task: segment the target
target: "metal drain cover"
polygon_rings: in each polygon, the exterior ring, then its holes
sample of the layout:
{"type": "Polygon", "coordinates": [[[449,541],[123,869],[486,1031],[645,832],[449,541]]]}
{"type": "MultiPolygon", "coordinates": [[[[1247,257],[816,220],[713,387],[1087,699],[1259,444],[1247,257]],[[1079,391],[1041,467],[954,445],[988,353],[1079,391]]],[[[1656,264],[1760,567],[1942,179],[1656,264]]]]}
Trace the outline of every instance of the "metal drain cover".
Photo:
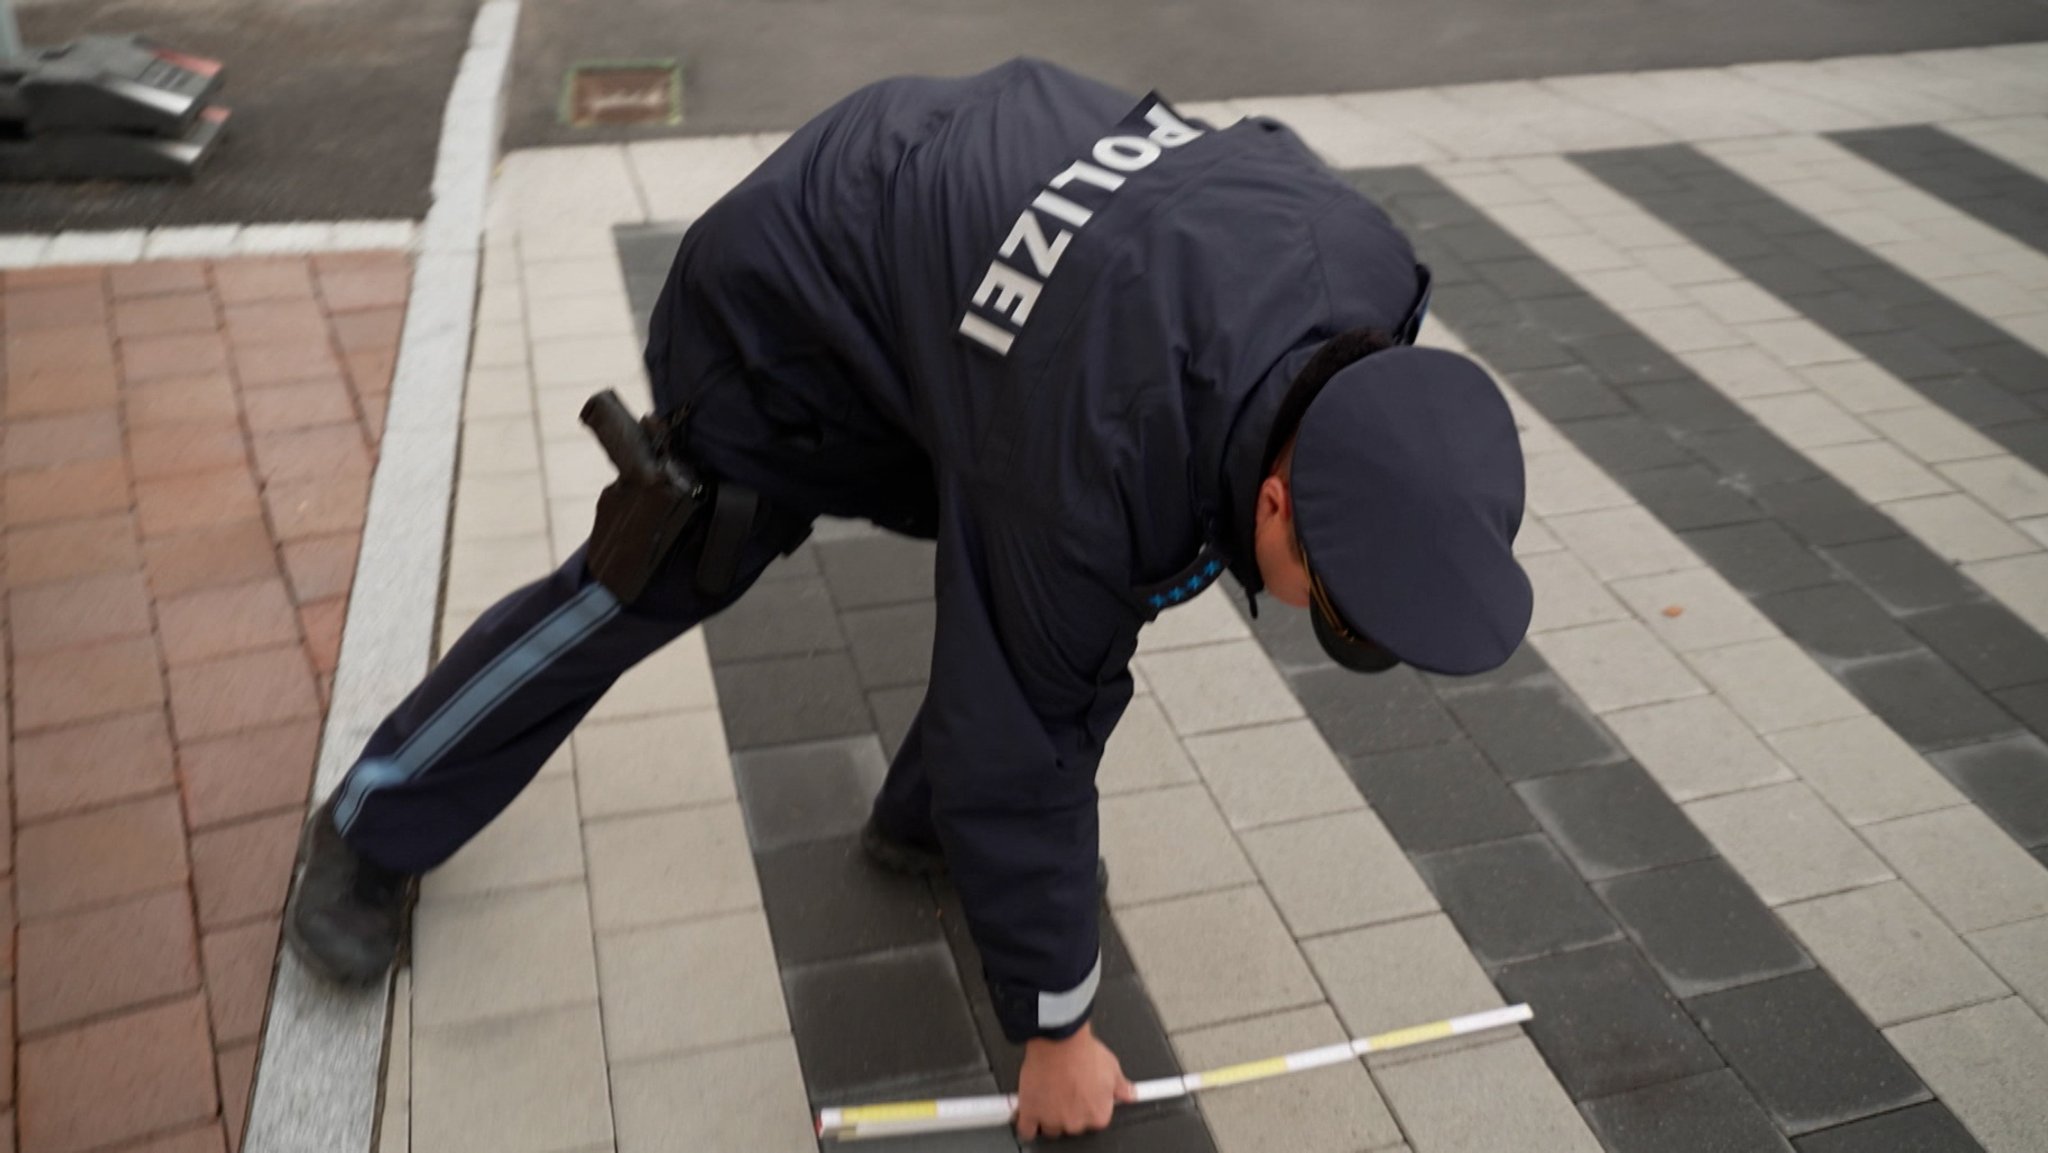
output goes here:
{"type": "Polygon", "coordinates": [[[583,61],[572,66],[565,77],[559,116],[564,124],[580,127],[634,125],[676,125],[682,122],[682,97],[680,67],[675,60],[583,61]]]}

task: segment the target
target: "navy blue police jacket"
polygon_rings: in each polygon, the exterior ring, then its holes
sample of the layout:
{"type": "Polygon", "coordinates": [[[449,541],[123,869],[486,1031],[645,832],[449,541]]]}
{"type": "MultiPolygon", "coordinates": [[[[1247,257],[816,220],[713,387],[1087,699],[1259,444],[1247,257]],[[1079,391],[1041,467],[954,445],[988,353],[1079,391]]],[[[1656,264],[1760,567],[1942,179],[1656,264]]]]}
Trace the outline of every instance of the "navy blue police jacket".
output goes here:
{"type": "Polygon", "coordinates": [[[824,428],[812,443],[827,465],[734,437],[714,464],[724,472],[811,511],[866,516],[936,538],[936,630],[928,693],[901,756],[921,758],[931,789],[931,823],[949,862],[1000,1020],[1010,1039],[1071,1034],[1088,1016],[1099,977],[1096,766],[1134,690],[1129,668],[1141,626],[1231,571],[1253,595],[1261,588],[1252,548],[1252,507],[1274,411],[1294,374],[1330,335],[1360,327],[1398,328],[1415,303],[1419,282],[1411,247],[1384,216],[1279,124],[1254,118],[1220,129],[1044,63],[1021,59],[968,79],[894,79],[857,92],[799,131],[690,231],[659,309],[648,361],[660,405],[714,407],[714,383],[741,376],[756,408],[785,408],[824,428]],[[828,483],[855,461],[875,483],[828,483]]]}

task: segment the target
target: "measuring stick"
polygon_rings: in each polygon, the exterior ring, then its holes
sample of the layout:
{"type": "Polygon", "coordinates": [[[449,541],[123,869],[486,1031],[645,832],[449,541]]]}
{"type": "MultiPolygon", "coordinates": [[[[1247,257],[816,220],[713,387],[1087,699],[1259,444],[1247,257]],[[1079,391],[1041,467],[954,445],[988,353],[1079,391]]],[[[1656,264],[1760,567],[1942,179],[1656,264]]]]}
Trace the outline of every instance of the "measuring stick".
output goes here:
{"type": "MultiPolygon", "coordinates": [[[[1395,1050],[1442,1039],[1500,1028],[1530,1020],[1534,1014],[1526,1004],[1518,1004],[1321,1047],[1196,1073],[1138,1082],[1134,1085],[1138,1102],[1174,1099],[1201,1090],[1252,1082],[1346,1062],[1367,1054],[1395,1050]]],[[[1015,1095],[991,1095],[930,1100],[896,1102],[823,1110],[816,1119],[818,1136],[847,1141],[1004,1126],[1013,1120],[1017,1102],[1015,1095]]]]}

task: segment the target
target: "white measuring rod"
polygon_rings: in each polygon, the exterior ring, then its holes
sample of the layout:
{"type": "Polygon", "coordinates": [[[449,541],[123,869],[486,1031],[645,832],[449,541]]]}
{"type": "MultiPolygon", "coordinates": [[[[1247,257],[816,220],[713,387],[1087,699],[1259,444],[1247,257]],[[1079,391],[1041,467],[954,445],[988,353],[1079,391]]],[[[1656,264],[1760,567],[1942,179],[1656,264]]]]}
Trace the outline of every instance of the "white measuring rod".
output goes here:
{"type": "MultiPolygon", "coordinates": [[[[1136,1082],[1136,1101],[1156,1101],[1184,1096],[1201,1090],[1246,1083],[1343,1063],[1366,1055],[1514,1025],[1533,1019],[1533,1011],[1525,1004],[1518,1004],[1321,1047],[1196,1073],[1136,1082]]],[[[1003,1126],[1012,1122],[1018,1101],[1015,1095],[982,1096],[896,1102],[822,1110],[816,1121],[818,1135],[846,1141],[1003,1126]]]]}

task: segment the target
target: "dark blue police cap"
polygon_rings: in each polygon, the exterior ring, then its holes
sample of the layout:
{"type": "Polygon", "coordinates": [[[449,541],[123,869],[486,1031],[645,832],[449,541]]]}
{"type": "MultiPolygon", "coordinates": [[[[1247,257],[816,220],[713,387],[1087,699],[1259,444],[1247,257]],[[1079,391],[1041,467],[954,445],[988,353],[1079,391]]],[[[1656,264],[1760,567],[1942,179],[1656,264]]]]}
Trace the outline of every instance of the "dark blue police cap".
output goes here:
{"type": "Polygon", "coordinates": [[[1377,671],[1402,662],[1430,672],[1467,676],[1501,666],[1522,641],[1532,616],[1532,587],[1511,550],[1523,516],[1525,475],[1518,435],[1507,404],[1486,372],[1468,358],[1440,349],[1396,347],[1367,356],[1338,371],[1305,408],[1290,469],[1296,528],[1315,587],[1312,609],[1316,634],[1333,660],[1357,671],[1377,671]]]}

